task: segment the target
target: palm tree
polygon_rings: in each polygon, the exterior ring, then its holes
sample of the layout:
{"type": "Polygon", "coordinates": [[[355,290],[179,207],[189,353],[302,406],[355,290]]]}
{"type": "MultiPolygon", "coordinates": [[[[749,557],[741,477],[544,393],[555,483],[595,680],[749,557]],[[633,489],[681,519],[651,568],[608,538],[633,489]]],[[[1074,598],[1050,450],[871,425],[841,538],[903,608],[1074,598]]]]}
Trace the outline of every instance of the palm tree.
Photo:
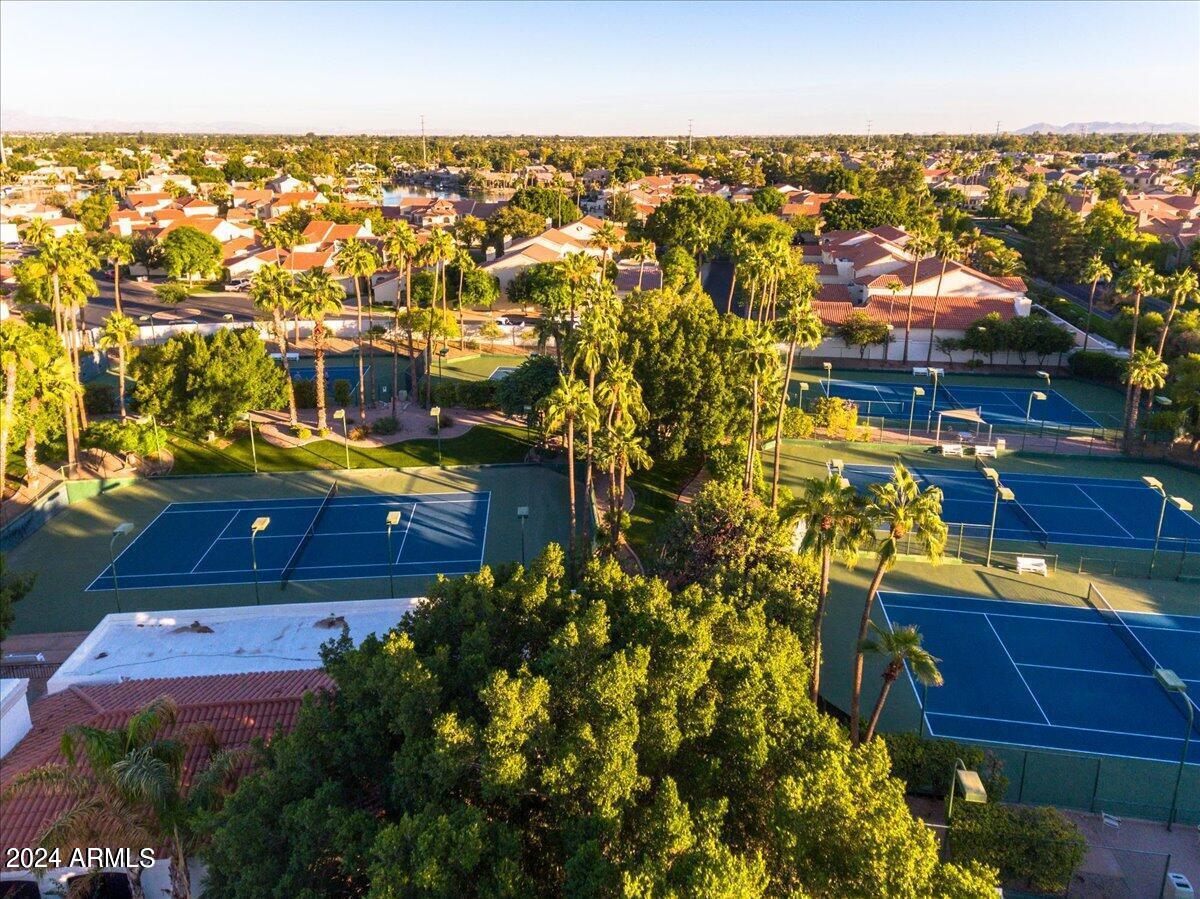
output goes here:
{"type": "Polygon", "coordinates": [[[268,264],[259,269],[253,276],[249,293],[256,307],[271,316],[281,362],[284,370],[288,397],[290,426],[294,428],[298,426],[298,416],[293,382],[290,375],[290,365],[288,357],[287,318],[292,312],[296,285],[291,275],[275,264],[268,264]]]}
{"type": "Polygon", "coordinates": [[[563,429],[568,464],[569,508],[569,544],[568,555],[573,571],[576,560],[575,552],[576,536],[576,507],[574,434],[577,424],[582,423],[588,427],[595,427],[599,421],[598,411],[588,392],[587,387],[580,381],[560,373],[558,386],[543,401],[543,426],[548,432],[563,429]]]}
{"type": "Polygon", "coordinates": [[[760,395],[765,382],[772,378],[778,372],[780,361],[774,342],[767,328],[756,328],[751,331],[742,347],[740,354],[751,379],[750,391],[751,403],[751,420],[745,468],[744,489],[749,494],[753,489],[753,466],[758,434],[760,402],[760,395]]]}
{"type": "Polygon", "coordinates": [[[115,236],[105,242],[103,248],[103,257],[112,267],[113,273],[114,303],[116,312],[121,314],[120,271],[122,266],[130,264],[134,259],[132,246],[126,239],[115,236]]]}
{"type": "Polygon", "coordinates": [[[19,320],[9,320],[0,330],[0,370],[3,374],[4,394],[3,405],[0,409],[0,502],[4,497],[6,481],[9,442],[15,420],[15,400],[19,371],[29,366],[27,343],[30,335],[29,327],[19,320]]]}
{"type": "Polygon", "coordinates": [[[1132,325],[1129,348],[1129,354],[1131,359],[1136,349],[1141,310],[1141,302],[1144,295],[1156,289],[1159,283],[1159,278],[1152,266],[1142,261],[1136,261],[1121,273],[1116,282],[1115,288],[1121,295],[1132,295],[1134,299],[1132,325]]]}
{"type": "Polygon", "coordinates": [[[604,220],[595,230],[589,241],[589,245],[602,251],[601,280],[607,277],[607,264],[611,255],[622,246],[623,242],[619,229],[612,221],[604,220]]]}
{"type": "Polygon", "coordinates": [[[446,263],[453,258],[456,248],[453,238],[449,233],[439,228],[434,228],[424,248],[425,253],[424,260],[425,265],[435,267],[435,287],[433,295],[432,305],[437,306],[437,275],[441,276],[442,307],[445,314],[449,314],[448,304],[446,295],[445,274],[446,263]]]}
{"type": "Polygon", "coordinates": [[[797,346],[808,348],[817,347],[823,338],[824,327],[820,319],[811,309],[811,298],[815,291],[815,278],[811,285],[805,284],[800,300],[789,305],[782,320],[783,329],[789,344],[776,420],[771,506],[777,506],[780,474],[781,451],[784,418],[786,411],[791,373],[797,346]]]}
{"type": "Polygon", "coordinates": [[[127,357],[129,349],[140,335],[140,328],[133,319],[115,310],[106,319],[98,341],[99,348],[107,350],[116,349],[118,359],[119,395],[119,413],[122,420],[127,417],[126,398],[126,381],[127,357]]]}
{"type": "Polygon", "coordinates": [[[1166,295],[1170,298],[1170,306],[1161,330],[1157,347],[1157,352],[1160,357],[1164,354],[1165,346],[1171,324],[1179,307],[1197,301],[1200,297],[1198,289],[1198,280],[1196,271],[1191,269],[1181,269],[1162,280],[1166,295]]]}
{"type": "Polygon", "coordinates": [[[941,266],[936,286],[931,320],[930,339],[927,351],[926,365],[930,365],[935,342],[935,335],[939,310],[940,294],[944,277],[948,264],[952,260],[957,259],[961,251],[953,235],[946,233],[940,233],[935,240],[935,253],[941,260],[941,266]]]}
{"type": "MultiPolygon", "coordinates": [[[[596,380],[603,363],[604,355],[613,342],[611,324],[600,307],[593,307],[585,314],[579,329],[575,330],[571,358],[571,372],[574,376],[576,364],[581,366],[587,375],[588,394],[594,405],[596,401],[596,380]]],[[[590,502],[594,494],[594,427],[588,424],[586,431],[585,495],[590,502]]]]}
{"type": "Polygon", "coordinates": [[[1106,281],[1111,281],[1113,276],[1111,269],[1105,264],[1101,255],[1097,254],[1089,259],[1082,271],[1082,278],[1091,285],[1090,289],[1084,340],[1082,350],[1086,351],[1089,343],[1095,297],[1098,284],[1101,280],[1106,281]]]}
{"type": "Polygon", "coordinates": [[[739,267],[748,257],[751,249],[749,240],[743,231],[735,228],[730,234],[729,241],[729,253],[732,271],[730,283],[726,301],[726,314],[730,314],[732,310],[732,302],[739,271],[739,267]]]}
{"type": "Polygon", "coordinates": [[[646,263],[656,261],[656,249],[653,241],[644,239],[636,242],[632,246],[632,257],[639,265],[638,290],[643,289],[644,272],[646,263]]]}
{"type": "Polygon", "coordinates": [[[647,450],[645,439],[637,435],[635,423],[632,418],[623,418],[607,427],[604,437],[604,454],[610,469],[610,521],[612,546],[616,548],[620,541],[626,481],[627,475],[634,469],[644,469],[652,467],[653,461],[647,450]]]}
{"type": "Polygon", "coordinates": [[[873,738],[884,706],[891,688],[902,672],[906,663],[916,680],[925,686],[940,686],[944,681],[936,664],[939,660],[922,647],[922,636],[915,626],[898,626],[883,630],[871,622],[878,638],[865,640],[861,647],[862,651],[885,656],[888,661],[882,675],[882,686],[871,715],[863,742],[870,742],[873,738]]]}
{"type": "Polygon", "coordinates": [[[1139,406],[1143,390],[1152,392],[1164,386],[1168,371],[1168,367],[1159,354],[1150,348],[1141,348],[1130,360],[1126,370],[1125,379],[1131,391],[1131,401],[1127,404],[1125,426],[1125,445],[1127,452],[1134,442],[1139,413],[1139,406]]]}
{"type": "Polygon", "coordinates": [[[913,257],[912,280],[910,287],[906,315],[903,354],[903,361],[907,363],[909,359],[909,349],[915,289],[918,278],[918,272],[920,261],[933,249],[933,240],[923,232],[917,231],[911,234],[905,248],[913,257]]]}
{"type": "Polygon", "coordinates": [[[595,285],[599,268],[595,258],[583,252],[566,254],[561,261],[563,275],[567,282],[569,303],[567,327],[569,332],[573,332],[578,306],[583,305],[582,301],[595,285]]]}
{"type": "Polygon", "coordinates": [[[27,224],[24,228],[21,235],[22,240],[28,245],[33,246],[39,246],[47,240],[53,238],[53,231],[45,219],[34,219],[27,224]]]}
{"type": "MultiPolygon", "coordinates": [[[[412,325],[413,320],[411,294],[413,264],[419,252],[419,244],[414,233],[407,222],[400,221],[395,223],[384,239],[383,247],[385,253],[397,270],[403,267],[405,271],[405,301],[407,313],[407,334],[410,386],[410,397],[416,399],[418,392],[415,350],[412,325]]],[[[398,365],[395,340],[393,339],[393,372],[392,415],[396,416],[397,408],[398,380],[398,365]]],[[[393,316],[394,329],[399,330],[399,304],[397,298],[393,316]]]]}
{"type": "Polygon", "coordinates": [[[464,278],[467,273],[474,271],[477,267],[469,252],[465,248],[456,247],[453,257],[452,262],[458,271],[458,280],[455,305],[460,333],[460,350],[465,349],[465,330],[463,312],[465,304],[463,293],[464,278]]]}
{"type": "Polygon", "coordinates": [[[857,745],[859,740],[863,661],[862,646],[867,637],[874,602],[885,574],[897,562],[902,541],[908,538],[916,540],[920,553],[933,562],[940,560],[947,541],[948,529],[941,517],[942,505],[942,490],[932,485],[922,491],[909,471],[900,463],[895,463],[891,480],[885,483],[870,485],[871,499],[867,513],[874,528],[886,528],[886,534],[876,542],[877,566],[868,588],[856,641],[850,714],[850,735],[852,743],[857,745]]]}
{"type": "MultiPolygon", "coordinates": [[[[167,846],[170,852],[170,896],[174,899],[191,899],[188,857],[197,850],[203,821],[215,810],[232,784],[232,775],[250,755],[244,750],[218,751],[211,726],[178,727],[179,706],[165,695],[147,704],[132,716],[124,727],[108,730],[80,725],[70,726],[63,734],[62,751],[67,763],[48,763],[16,776],[5,793],[5,797],[49,790],[68,799],[68,806],[47,827],[40,840],[42,847],[67,851],[91,845],[167,846]],[[208,750],[208,763],[200,770],[186,774],[185,761],[190,752],[208,750]]],[[[145,899],[141,867],[128,868],[133,896],[145,899]]]]}
{"type": "Polygon", "coordinates": [[[317,410],[317,423],[319,431],[327,431],[325,376],[326,327],[324,323],[325,315],[340,312],[344,306],[345,290],[322,269],[313,269],[297,278],[294,308],[298,317],[311,320],[313,324],[312,336],[314,347],[315,383],[317,410]]]}
{"type": "Polygon", "coordinates": [[[859,551],[872,537],[872,530],[865,501],[851,485],[842,483],[841,475],[832,474],[824,479],[816,478],[807,479],[799,496],[788,506],[787,517],[800,517],[806,524],[801,544],[801,551],[816,554],[820,561],[820,575],[818,597],[813,626],[813,652],[810,695],[817,702],[820,684],[822,627],[827,605],[832,557],[837,555],[850,567],[857,562],[859,551]]]}
{"type": "Polygon", "coordinates": [[[363,323],[360,278],[370,278],[378,268],[379,260],[373,248],[356,239],[349,239],[342,245],[336,256],[336,264],[342,274],[352,276],[356,302],[356,334],[359,388],[358,393],[360,418],[366,418],[366,388],[363,349],[363,323]]]}
{"type": "Polygon", "coordinates": [[[31,380],[32,389],[25,411],[28,423],[24,451],[27,485],[34,490],[40,485],[40,470],[37,460],[37,426],[41,409],[49,402],[56,400],[62,404],[66,431],[68,464],[73,465],[75,461],[75,435],[74,402],[80,394],[68,354],[56,346],[53,353],[44,342],[30,340],[23,355],[31,380]]]}

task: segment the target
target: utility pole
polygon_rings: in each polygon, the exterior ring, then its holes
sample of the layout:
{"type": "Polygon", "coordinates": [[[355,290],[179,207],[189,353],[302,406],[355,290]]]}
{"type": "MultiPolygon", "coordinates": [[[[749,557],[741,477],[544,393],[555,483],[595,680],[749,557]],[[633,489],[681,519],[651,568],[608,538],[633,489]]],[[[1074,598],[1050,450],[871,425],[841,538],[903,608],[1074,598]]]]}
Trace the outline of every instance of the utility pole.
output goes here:
{"type": "Polygon", "coordinates": [[[870,150],[872,126],[873,122],[869,119],[867,123],[866,140],[866,151],[869,152],[870,150]]]}
{"type": "Polygon", "coordinates": [[[422,169],[427,168],[427,154],[426,145],[425,122],[425,118],[423,114],[420,117],[421,137],[422,159],[422,169]]]}
{"type": "Polygon", "coordinates": [[[688,127],[688,156],[691,158],[693,146],[693,120],[689,118],[688,127]]]}

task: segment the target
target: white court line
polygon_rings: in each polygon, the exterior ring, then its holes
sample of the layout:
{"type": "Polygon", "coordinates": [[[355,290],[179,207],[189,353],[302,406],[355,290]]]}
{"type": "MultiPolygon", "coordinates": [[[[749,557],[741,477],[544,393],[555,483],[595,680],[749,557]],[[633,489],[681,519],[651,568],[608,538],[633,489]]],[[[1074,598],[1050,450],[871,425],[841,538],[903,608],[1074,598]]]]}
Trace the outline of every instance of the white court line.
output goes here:
{"type": "Polygon", "coordinates": [[[1036,705],[1047,725],[1053,726],[1037,698],[1025,679],[1019,667],[1011,655],[1003,639],[996,630],[989,617],[985,614],[983,617],[992,631],[1004,652],[1010,663],[1036,705]]]}
{"type": "MultiPolygon", "coordinates": [[[[904,668],[917,701],[919,713],[925,720],[926,729],[932,734],[927,714],[921,699],[921,695],[917,684],[907,663],[905,663],[904,668]]],[[[893,626],[884,603],[881,599],[878,604],[879,608],[883,615],[889,630],[893,630],[893,626]]]]}
{"type": "MultiPolygon", "coordinates": [[[[116,557],[114,563],[120,561],[123,557],[142,537],[146,535],[158,520],[163,515],[175,505],[174,503],[168,503],[138,534],[134,539],[128,543],[116,557]]],[[[112,568],[114,564],[110,563],[110,565],[104,567],[101,571],[84,590],[86,592],[92,589],[112,568]]],[[[120,574],[120,578],[123,580],[124,576],[120,574]]]]}
{"type": "Polygon", "coordinates": [[[480,543],[480,551],[479,564],[481,568],[484,563],[484,559],[486,548],[486,542],[488,526],[490,521],[490,492],[487,497],[487,504],[484,513],[484,523],[483,532],[480,543]]]}
{"type": "MultiPolygon", "coordinates": [[[[303,502],[293,502],[285,499],[268,501],[262,500],[232,501],[228,503],[212,503],[212,508],[201,509],[189,508],[175,510],[170,514],[203,514],[209,512],[231,512],[230,504],[238,504],[236,511],[270,511],[276,509],[298,510],[317,508],[321,505],[320,501],[312,502],[306,497],[303,502]],[[255,505],[269,502],[274,505],[255,505]]],[[[393,495],[390,499],[374,502],[354,502],[338,503],[339,499],[348,500],[355,499],[355,496],[340,496],[334,499],[330,506],[339,506],[344,509],[369,507],[402,505],[414,502],[421,504],[434,505],[477,502],[490,495],[490,491],[476,493],[466,492],[442,494],[428,494],[434,496],[461,495],[467,498],[457,499],[417,500],[409,498],[420,494],[393,495]]],[[[190,503],[172,503],[171,506],[185,506],[208,505],[210,501],[200,502],[190,503]]]]}
{"type": "MultiPolygon", "coordinates": [[[[882,596],[920,596],[957,602],[965,600],[977,602],[996,603],[1001,602],[1012,605],[1022,605],[1045,609],[1076,610],[1082,612],[1095,611],[1086,606],[1072,606],[1059,603],[1045,603],[1028,600],[1000,599],[963,594],[957,595],[919,593],[914,591],[884,590],[880,592],[882,596]]],[[[1019,616],[1001,612],[985,613],[971,613],[961,609],[946,607],[916,606],[906,606],[910,608],[935,611],[958,612],[974,614],[995,614],[1003,616],[1035,618],[1039,620],[1060,621],[1076,621],[1071,618],[1059,618],[1044,616],[1019,616]]],[[[1122,615],[1142,615],[1180,619],[1194,619],[1197,623],[1197,632],[1200,632],[1200,616],[1131,610],[1117,610],[1122,615]]],[[[1191,629],[1167,628],[1162,629],[1192,633],[1191,629]]],[[[1080,621],[1079,623],[1108,623],[1102,622],[1080,621]]],[[[1138,627],[1150,627],[1153,625],[1138,625],[1138,627]]]]}
{"type": "Polygon", "coordinates": [[[1145,538],[1137,538],[1131,533],[1102,506],[1093,499],[1083,488],[1076,485],[1076,489],[1097,509],[1101,511],[1111,520],[1131,539],[1136,540],[1145,538]]]}
{"type": "Polygon", "coordinates": [[[1112,671],[1104,669],[1083,668],[1068,666],[1063,666],[1032,663],[1020,663],[1020,667],[1027,667],[1051,670],[1069,671],[1083,673],[1147,679],[1154,679],[1153,675],[1142,673],[1133,673],[1112,671]]]}
{"type": "MultiPolygon", "coordinates": [[[[1180,738],[1168,736],[1114,730],[1099,728],[1049,724],[1045,725],[1032,721],[1027,721],[986,716],[944,712],[929,712],[930,715],[969,720],[985,721],[1041,728],[1046,727],[1053,729],[1091,733],[1097,733],[1157,740],[1178,744],[1183,742],[1180,738]]],[[[1089,750],[1075,750],[1085,752],[1089,750]]]]}
{"type": "Polygon", "coordinates": [[[395,558],[392,563],[393,565],[398,564],[403,552],[411,526],[412,522],[415,518],[418,506],[414,504],[407,522],[406,523],[399,550],[395,558]]]}
{"type": "Polygon", "coordinates": [[[218,534],[210,543],[191,570],[194,573],[216,544],[222,537],[235,520],[236,520],[241,512],[235,511],[222,529],[218,534]]]}
{"type": "MultiPolygon", "coordinates": [[[[345,563],[297,566],[292,570],[299,571],[310,570],[387,567],[387,561],[364,563],[345,563]]],[[[148,574],[120,575],[120,581],[123,585],[126,580],[156,578],[185,577],[193,572],[187,571],[177,571],[148,574]]],[[[393,563],[404,566],[475,563],[473,558],[423,560],[393,563]]],[[[239,569],[219,569],[200,573],[205,575],[228,574],[237,574],[249,572],[249,567],[239,569]]],[[[283,567],[267,567],[259,566],[258,571],[262,574],[282,572],[283,567]]],[[[163,586],[173,588],[177,586],[193,586],[192,584],[168,584],[163,586]]],[[[214,586],[207,583],[195,586],[214,586]]]]}

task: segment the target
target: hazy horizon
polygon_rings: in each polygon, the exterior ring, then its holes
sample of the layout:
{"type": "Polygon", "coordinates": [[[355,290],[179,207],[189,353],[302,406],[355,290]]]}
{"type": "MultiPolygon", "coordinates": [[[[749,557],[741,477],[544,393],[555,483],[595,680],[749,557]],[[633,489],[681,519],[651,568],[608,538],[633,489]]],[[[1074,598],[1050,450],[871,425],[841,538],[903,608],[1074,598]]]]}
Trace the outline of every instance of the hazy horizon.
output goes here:
{"type": "Polygon", "coordinates": [[[228,133],[413,136],[423,113],[429,135],[680,136],[691,126],[697,136],[766,136],[836,134],[968,134],[1015,131],[1038,122],[1196,123],[1200,106],[1200,3],[795,3],[789,4],[297,3],[54,3],[7,0],[0,7],[0,108],[7,130],[143,130],[228,133]],[[1153,25],[1154,40],[1130,40],[1133,18],[1153,25]],[[53,123],[44,128],[12,126],[12,121],[53,123]]]}

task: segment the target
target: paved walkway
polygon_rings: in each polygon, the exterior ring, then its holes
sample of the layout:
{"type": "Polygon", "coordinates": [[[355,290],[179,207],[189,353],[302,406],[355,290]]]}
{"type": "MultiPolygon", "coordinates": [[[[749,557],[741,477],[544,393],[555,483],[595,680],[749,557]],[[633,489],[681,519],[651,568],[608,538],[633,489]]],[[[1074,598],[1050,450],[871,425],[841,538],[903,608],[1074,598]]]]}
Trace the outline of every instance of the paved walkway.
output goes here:
{"type": "MultiPolygon", "coordinates": [[[[312,436],[301,438],[292,433],[287,412],[262,412],[253,414],[262,438],[273,445],[285,448],[295,448],[324,439],[348,444],[357,448],[378,448],[411,440],[432,438],[432,420],[428,410],[415,404],[403,403],[398,406],[397,420],[400,426],[396,433],[387,435],[372,434],[362,439],[345,439],[340,422],[332,418],[333,406],[328,411],[330,433],[324,438],[317,434],[316,410],[300,410],[298,419],[301,426],[309,428],[312,436]]],[[[507,417],[495,410],[479,410],[456,408],[444,408],[443,413],[453,419],[453,424],[441,426],[442,439],[451,439],[465,435],[474,425],[483,424],[521,426],[521,422],[507,417]]],[[[350,433],[361,424],[369,424],[392,416],[390,404],[381,404],[368,409],[365,419],[359,420],[356,409],[347,410],[353,421],[349,426],[350,433]]]]}

